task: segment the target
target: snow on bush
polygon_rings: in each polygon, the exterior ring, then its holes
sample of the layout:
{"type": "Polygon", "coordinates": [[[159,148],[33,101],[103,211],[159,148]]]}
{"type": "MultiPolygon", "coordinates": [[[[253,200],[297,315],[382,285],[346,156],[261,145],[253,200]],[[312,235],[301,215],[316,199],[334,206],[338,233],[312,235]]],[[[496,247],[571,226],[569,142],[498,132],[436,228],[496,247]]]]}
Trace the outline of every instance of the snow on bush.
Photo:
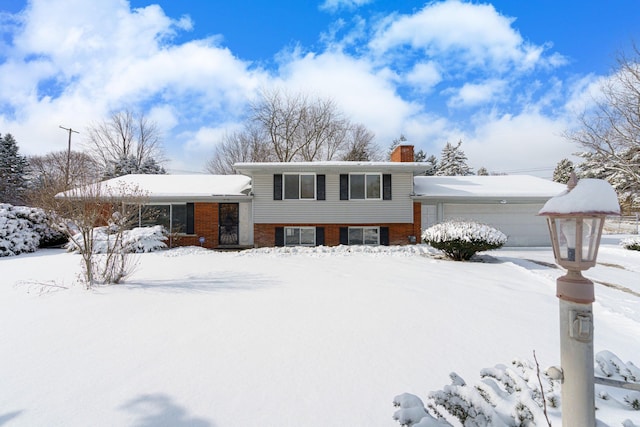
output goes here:
{"type": "Polygon", "coordinates": [[[449,257],[455,260],[469,260],[477,252],[501,248],[507,242],[507,236],[500,231],[488,225],[470,221],[447,221],[433,226],[423,231],[422,237],[423,241],[433,247],[442,251],[449,257]]]}
{"type": "Polygon", "coordinates": [[[620,245],[624,248],[629,250],[633,250],[640,251],[640,236],[635,236],[633,237],[632,237],[621,240],[620,245]]]}
{"type": "MultiPolygon", "coordinates": [[[[145,253],[167,248],[164,242],[167,238],[165,229],[159,225],[150,227],[139,227],[123,231],[121,243],[116,239],[117,233],[112,233],[109,226],[99,227],[95,228],[93,232],[93,252],[99,254],[118,252],[122,251],[126,253],[145,253]]],[[[77,252],[79,248],[74,241],[83,246],[83,235],[79,233],[65,246],[69,252],[77,252]]]]}
{"type": "Polygon", "coordinates": [[[53,230],[48,224],[48,219],[43,209],[21,206],[15,206],[8,204],[0,204],[0,256],[11,256],[26,252],[33,252],[40,247],[50,243],[54,243],[63,240],[63,235],[53,230]]]}
{"type": "MultiPolygon", "coordinates": [[[[471,386],[455,373],[451,373],[452,384],[440,390],[429,393],[425,404],[419,397],[408,393],[404,393],[395,397],[392,404],[398,408],[392,417],[401,425],[408,427],[475,426],[533,426],[550,425],[550,420],[561,420],[560,381],[538,371],[538,366],[522,360],[515,360],[508,366],[501,365],[481,370],[481,381],[471,386]]],[[[610,408],[621,418],[620,422],[611,425],[636,426],[627,416],[634,417],[640,407],[640,393],[622,389],[615,392],[608,392],[611,388],[596,384],[597,408],[603,412],[610,408]]],[[[640,370],[630,362],[624,363],[614,354],[608,351],[601,351],[596,356],[596,375],[633,383],[640,383],[640,370]]],[[[607,425],[598,420],[598,425],[607,425]]]]}

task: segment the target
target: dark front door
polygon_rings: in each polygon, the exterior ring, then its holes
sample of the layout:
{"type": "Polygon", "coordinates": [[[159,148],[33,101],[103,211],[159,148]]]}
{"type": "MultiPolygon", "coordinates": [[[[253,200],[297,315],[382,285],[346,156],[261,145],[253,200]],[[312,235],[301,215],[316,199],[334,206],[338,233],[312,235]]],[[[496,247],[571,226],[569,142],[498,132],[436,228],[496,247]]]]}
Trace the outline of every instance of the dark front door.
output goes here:
{"type": "Polygon", "coordinates": [[[239,203],[220,203],[219,208],[219,245],[239,245],[239,203]]]}

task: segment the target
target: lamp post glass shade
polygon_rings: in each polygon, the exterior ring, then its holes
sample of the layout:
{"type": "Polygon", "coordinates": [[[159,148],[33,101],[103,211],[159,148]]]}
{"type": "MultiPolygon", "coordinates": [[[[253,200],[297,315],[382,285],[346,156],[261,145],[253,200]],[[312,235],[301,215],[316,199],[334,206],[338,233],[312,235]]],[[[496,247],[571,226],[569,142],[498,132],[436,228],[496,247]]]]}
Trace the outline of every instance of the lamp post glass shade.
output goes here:
{"type": "Polygon", "coordinates": [[[549,215],[547,219],[551,236],[554,254],[557,263],[569,270],[585,270],[595,265],[604,219],[604,215],[583,215],[579,214],[569,215],[549,215]]]}

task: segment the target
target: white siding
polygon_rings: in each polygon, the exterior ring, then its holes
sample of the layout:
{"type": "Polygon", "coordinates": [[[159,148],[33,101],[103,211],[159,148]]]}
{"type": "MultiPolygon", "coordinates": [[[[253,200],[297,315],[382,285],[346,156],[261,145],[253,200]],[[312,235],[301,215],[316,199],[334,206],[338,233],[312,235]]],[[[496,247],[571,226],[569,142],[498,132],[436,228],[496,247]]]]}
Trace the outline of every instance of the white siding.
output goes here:
{"type": "Polygon", "coordinates": [[[244,246],[253,245],[253,233],[252,210],[252,203],[239,203],[239,244],[244,246]]]}
{"type": "Polygon", "coordinates": [[[537,216],[537,212],[542,208],[542,204],[474,204],[468,203],[464,204],[442,203],[443,220],[454,219],[463,219],[472,220],[488,224],[498,229],[508,236],[507,246],[550,246],[550,240],[545,218],[537,216]]]}
{"type": "Polygon", "coordinates": [[[254,223],[261,223],[338,224],[347,223],[408,223],[413,222],[413,202],[410,196],[413,190],[413,173],[392,173],[392,200],[340,200],[339,174],[335,174],[326,174],[326,200],[273,200],[273,174],[254,175],[252,182],[254,198],[254,223]]]}

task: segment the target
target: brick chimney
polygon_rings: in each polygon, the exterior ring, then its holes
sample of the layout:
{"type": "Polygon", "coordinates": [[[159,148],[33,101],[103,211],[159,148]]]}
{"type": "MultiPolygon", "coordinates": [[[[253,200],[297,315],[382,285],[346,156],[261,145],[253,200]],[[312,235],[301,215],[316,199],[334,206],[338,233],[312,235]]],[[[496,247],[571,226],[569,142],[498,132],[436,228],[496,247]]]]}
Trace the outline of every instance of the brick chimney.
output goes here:
{"type": "Polygon", "coordinates": [[[398,145],[392,152],[390,158],[391,162],[414,162],[414,145],[398,145]]]}

